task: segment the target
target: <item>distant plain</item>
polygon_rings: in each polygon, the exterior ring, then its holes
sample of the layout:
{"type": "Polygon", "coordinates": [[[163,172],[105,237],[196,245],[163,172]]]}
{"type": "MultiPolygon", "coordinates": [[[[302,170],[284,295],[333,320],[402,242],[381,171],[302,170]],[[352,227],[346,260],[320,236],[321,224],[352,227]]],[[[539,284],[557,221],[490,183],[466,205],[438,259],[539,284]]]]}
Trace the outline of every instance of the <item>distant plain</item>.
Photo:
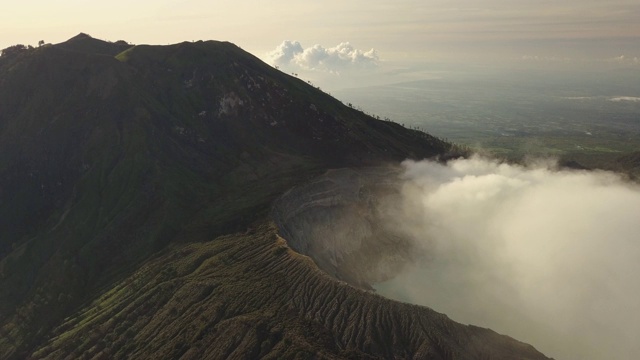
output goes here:
{"type": "Polygon", "coordinates": [[[431,79],[380,86],[339,90],[333,93],[336,97],[364,111],[432,134],[483,152],[511,159],[521,159],[527,157],[550,157],[576,160],[589,166],[598,166],[614,157],[640,149],[640,71],[633,69],[596,72],[574,71],[513,70],[507,71],[459,71],[443,72],[431,79]]]}

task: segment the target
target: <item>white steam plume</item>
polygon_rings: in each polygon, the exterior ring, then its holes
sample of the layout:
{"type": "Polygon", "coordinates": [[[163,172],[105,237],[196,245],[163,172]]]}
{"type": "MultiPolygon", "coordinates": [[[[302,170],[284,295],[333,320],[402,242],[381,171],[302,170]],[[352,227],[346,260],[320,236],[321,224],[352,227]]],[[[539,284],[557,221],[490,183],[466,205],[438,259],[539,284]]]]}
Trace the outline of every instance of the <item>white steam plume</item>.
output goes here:
{"type": "Polygon", "coordinates": [[[430,162],[406,162],[401,204],[388,208],[389,220],[429,250],[430,258],[414,265],[394,279],[376,286],[380,294],[403,301],[429,306],[461,322],[488,327],[534,345],[545,354],[561,359],[640,359],[640,344],[637,340],[640,330],[640,187],[624,181],[612,173],[579,171],[557,171],[545,164],[527,167],[503,164],[479,158],[451,161],[446,165],[430,162]]]}

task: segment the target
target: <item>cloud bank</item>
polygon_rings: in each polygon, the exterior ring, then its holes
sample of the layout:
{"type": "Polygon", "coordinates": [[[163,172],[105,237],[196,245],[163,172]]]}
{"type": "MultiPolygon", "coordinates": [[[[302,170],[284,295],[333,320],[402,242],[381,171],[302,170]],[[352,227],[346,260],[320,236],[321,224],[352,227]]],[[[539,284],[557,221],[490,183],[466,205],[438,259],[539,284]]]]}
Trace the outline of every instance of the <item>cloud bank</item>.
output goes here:
{"type": "Polygon", "coordinates": [[[375,286],[382,295],[404,301],[428,306],[447,314],[457,321],[488,327],[534,345],[547,355],[561,359],[632,359],[640,355],[640,346],[636,338],[640,331],[640,322],[636,320],[640,311],[640,187],[625,182],[614,174],[602,172],[555,171],[548,163],[525,167],[498,163],[478,158],[450,161],[446,166],[431,162],[406,162],[401,202],[387,208],[388,220],[428,250],[429,256],[394,279],[375,286]]]}
{"type": "Polygon", "coordinates": [[[611,62],[615,62],[623,64],[640,64],[640,60],[637,56],[635,57],[629,57],[624,55],[620,55],[612,58],[607,59],[607,61],[611,62]]]}
{"type": "Polygon", "coordinates": [[[306,70],[313,70],[337,73],[347,69],[376,67],[379,60],[377,53],[374,49],[367,51],[363,51],[355,48],[348,42],[341,43],[334,47],[326,48],[317,44],[311,47],[305,48],[297,41],[292,41],[286,40],[275,49],[267,54],[268,58],[272,65],[298,68],[306,70]]]}
{"type": "Polygon", "coordinates": [[[640,97],[620,96],[622,97],[614,97],[610,99],[610,101],[615,102],[640,102],[640,97]]]}

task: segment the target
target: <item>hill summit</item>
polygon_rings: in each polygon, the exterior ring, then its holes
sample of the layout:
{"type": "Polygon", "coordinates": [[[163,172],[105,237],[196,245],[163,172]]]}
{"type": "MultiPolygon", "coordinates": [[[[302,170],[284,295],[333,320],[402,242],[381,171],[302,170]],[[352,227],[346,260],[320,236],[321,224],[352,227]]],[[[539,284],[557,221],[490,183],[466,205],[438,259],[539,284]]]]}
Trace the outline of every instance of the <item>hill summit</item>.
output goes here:
{"type": "Polygon", "coordinates": [[[426,134],[371,117],[349,107],[303,81],[276,70],[231,43],[212,41],[185,42],[168,46],[130,45],[126,41],[106,42],[81,33],[66,42],[8,53],[0,57],[0,358],[284,358],[532,358],[545,358],[530,346],[485,329],[458,324],[429,309],[396,303],[342,282],[321,271],[311,259],[292,250],[268,216],[273,202],[289,189],[334,168],[353,168],[397,162],[406,158],[450,157],[452,145],[426,134]]]}

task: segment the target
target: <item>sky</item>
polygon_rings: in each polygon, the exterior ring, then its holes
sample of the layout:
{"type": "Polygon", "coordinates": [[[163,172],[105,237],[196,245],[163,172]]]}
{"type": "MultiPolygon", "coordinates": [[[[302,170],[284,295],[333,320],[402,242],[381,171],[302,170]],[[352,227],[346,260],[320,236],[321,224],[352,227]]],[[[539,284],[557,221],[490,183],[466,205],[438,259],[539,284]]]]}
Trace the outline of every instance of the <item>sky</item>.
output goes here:
{"type": "Polygon", "coordinates": [[[165,44],[195,40],[221,40],[230,41],[268,62],[278,61],[276,54],[285,40],[301,46],[306,59],[280,64],[287,71],[304,73],[311,78],[346,78],[351,74],[371,74],[388,77],[427,64],[441,63],[470,65],[477,64],[557,64],[564,63],[637,65],[640,52],[640,4],[637,0],[568,0],[564,1],[484,0],[400,0],[396,1],[364,0],[338,1],[297,0],[265,1],[255,0],[177,1],[173,0],[99,1],[63,0],[59,1],[31,0],[4,4],[0,19],[0,49],[18,43],[36,45],[40,39],[50,43],[61,42],[81,32],[87,33],[97,38],[114,41],[122,39],[135,44],[165,44]]]}

